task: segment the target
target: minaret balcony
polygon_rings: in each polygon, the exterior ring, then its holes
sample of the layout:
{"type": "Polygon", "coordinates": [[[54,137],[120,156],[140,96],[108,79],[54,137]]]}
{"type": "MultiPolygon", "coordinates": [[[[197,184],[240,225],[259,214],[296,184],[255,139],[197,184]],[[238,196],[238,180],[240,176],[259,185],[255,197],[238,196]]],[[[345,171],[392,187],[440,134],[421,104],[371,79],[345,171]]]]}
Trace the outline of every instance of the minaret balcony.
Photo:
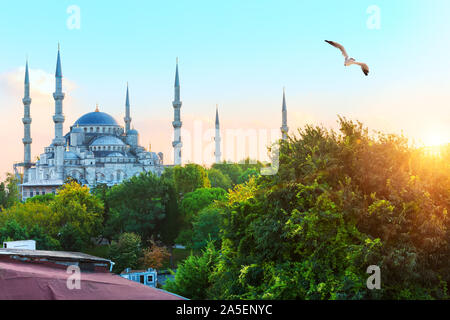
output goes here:
{"type": "Polygon", "coordinates": [[[174,108],[181,108],[182,104],[182,102],[180,101],[173,101],[173,103],[172,103],[174,108]]]}
{"type": "Polygon", "coordinates": [[[65,94],[61,92],[56,92],[54,93],[53,94],[54,100],[63,100],[65,96],[65,94]]]}
{"type": "Polygon", "coordinates": [[[28,97],[22,99],[24,105],[30,105],[32,101],[32,99],[28,97]]]}
{"type": "Polygon", "coordinates": [[[63,123],[65,120],[65,116],[61,114],[58,114],[53,116],[53,121],[56,123],[63,123]]]}
{"type": "Polygon", "coordinates": [[[55,146],[65,146],[66,142],[67,141],[63,138],[55,138],[54,140],[53,138],[52,145],[55,146]]]}
{"type": "Polygon", "coordinates": [[[176,147],[181,148],[183,145],[181,141],[174,141],[172,144],[172,145],[175,149],[176,147]]]}
{"type": "Polygon", "coordinates": [[[23,124],[28,125],[32,123],[32,119],[30,118],[25,117],[23,118],[22,119],[23,124]]]}
{"type": "Polygon", "coordinates": [[[182,122],[180,121],[173,121],[172,123],[174,128],[181,128],[182,126],[182,122]]]}
{"type": "Polygon", "coordinates": [[[24,138],[22,139],[23,143],[24,144],[31,144],[32,142],[32,138],[24,138]]]}

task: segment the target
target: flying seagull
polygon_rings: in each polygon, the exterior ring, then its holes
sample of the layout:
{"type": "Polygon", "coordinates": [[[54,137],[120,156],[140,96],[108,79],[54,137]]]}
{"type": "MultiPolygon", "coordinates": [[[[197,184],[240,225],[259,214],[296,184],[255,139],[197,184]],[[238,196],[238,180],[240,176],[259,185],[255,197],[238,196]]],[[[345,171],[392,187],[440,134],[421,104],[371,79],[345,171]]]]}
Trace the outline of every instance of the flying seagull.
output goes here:
{"type": "Polygon", "coordinates": [[[326,40],[324,41],[335,47],[339,49],[342,53],[345,58],[345,62],[344,64],[345,66],[349,66],[355,64],[360,66],[363,72],[367,77],[369,73],[369,68],[366,63],[358,62],[353,58],[349,58],[349,57],[345,49],[342,45],[338,43],[333,41],[326,40]]]}

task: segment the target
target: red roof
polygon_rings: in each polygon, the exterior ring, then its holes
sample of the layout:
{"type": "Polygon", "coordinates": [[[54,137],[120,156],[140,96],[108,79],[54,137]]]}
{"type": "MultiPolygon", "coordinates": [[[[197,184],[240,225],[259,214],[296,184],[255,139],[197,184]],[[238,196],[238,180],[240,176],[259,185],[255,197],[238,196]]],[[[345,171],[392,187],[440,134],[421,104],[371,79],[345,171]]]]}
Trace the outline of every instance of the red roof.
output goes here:
{"type": "Polygon", "coordinates": [[[77,289],[69,290],[66,284],[70,274],[66,273],[66,267],[62,265],[57,265],[52,263],[38,262],[24,262],[8,257],[0,257],[0,300],[115,300],[181,300],[183,298],[165,291],[149,287],[139,283],[131,281],[114,274],[105,271],[101,272],[81,272],[81,289],[77,289]]]}

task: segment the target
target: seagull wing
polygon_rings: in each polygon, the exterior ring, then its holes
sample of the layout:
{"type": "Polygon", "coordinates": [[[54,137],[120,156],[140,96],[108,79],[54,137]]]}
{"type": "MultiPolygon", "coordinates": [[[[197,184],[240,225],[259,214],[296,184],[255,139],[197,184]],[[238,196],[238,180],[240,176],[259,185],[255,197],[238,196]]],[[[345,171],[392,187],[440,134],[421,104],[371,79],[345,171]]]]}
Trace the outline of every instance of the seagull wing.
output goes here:
{"type": "Polygon", "coordinates": [[[324,41],[335,47],[339,49],[342,53],[345,58],[348,58],[348,55],[345,49],[342,45],[338,43],[333,41],[326,40],[324,41]]]}
{"type": "Polygon", "coordinates": [[[367,77],[369,73],[369,68],[367,64],[360,62],[356,62],[354,63],[360,66],[363,72],[367,77]]]}

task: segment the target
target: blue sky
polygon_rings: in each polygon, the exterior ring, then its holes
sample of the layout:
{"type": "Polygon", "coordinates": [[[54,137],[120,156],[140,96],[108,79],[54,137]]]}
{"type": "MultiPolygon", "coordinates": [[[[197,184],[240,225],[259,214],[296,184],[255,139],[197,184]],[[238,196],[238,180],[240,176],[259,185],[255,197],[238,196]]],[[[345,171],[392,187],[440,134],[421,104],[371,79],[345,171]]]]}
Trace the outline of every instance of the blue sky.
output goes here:
{"type": "MultiPolygon", "coordinates": [[[[22,1],[9,2],[0,12],[0,74],[10,75],[23,66],[28,54],[31,69],[54,74],[57,44],[61,43],[63,74],[72,87],[65,105],[66,120],[65,131],[81,115],[94,109],[98,101],[102,110],[110,113],[121,121],[123,117],[126,81],[130,82],[132,114],[144,145],[148,142],[166,153],[170,152],[173,87],[175,60],[179,56],[184,119],[187,128],[196,119],[213,122],[215,103],[220,105],[222,125],[232,127],[278,128],[280,124],[281,93],[284,85],[287,92],[289,125],[292,130],[309,122],[333,127],[338,114],[361,120],[372,129],[406,133],[410,138],[426,140],[438,136],[444,141],[450,140],[449,90],[450,24],[448,17],[450,2],[446,0],[292,1],[131,1],[116,3],[109,1],[22,1]],[[357,67],[345,69],[338,51],[324,43],[325,38],[343,43],[351,56],[369,63],[371,75],[365,78],[357,67]],[[78,31],[67,28],[67,7],[77,5],[81,11],[81,27],[78,31]],[[381,28],[377,30],[367,28],[367,7],[377,5],[381,11],[381,28]]],[[[9,87],[0,90],[0,108],[10,122],[17,118],[17,139],[11,142],[18,145],[10,159],[21,159],[21,96],[9,87]]],[[[38,155],[50,141],[53,130],[48,128],[52,121],[42,124],[37,117],[31,129],[36,135],[32,153],[38,155]]],[[[32,112],[51,116],[54,107],[50,100],[32,105],[32,112]]],[[[1,136],[10,135],[10,123],[3,123],[1,136]]],[[[1,169],[8,170],[7,165],[0,162],[1,169]]]]}

